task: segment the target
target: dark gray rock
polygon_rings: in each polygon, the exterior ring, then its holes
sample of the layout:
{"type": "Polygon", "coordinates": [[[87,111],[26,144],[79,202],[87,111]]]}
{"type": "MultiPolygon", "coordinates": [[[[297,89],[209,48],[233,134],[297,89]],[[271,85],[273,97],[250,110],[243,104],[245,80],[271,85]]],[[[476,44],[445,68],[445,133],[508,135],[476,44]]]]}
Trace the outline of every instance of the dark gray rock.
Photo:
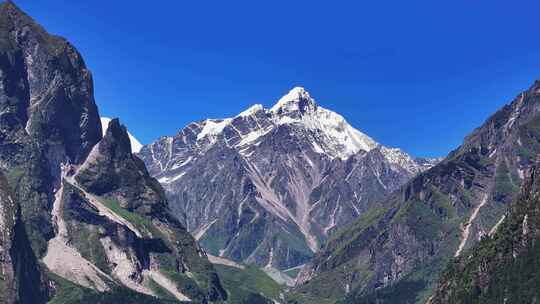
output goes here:
{"type": "Polygon", "coordinates": [[[46,240],[53,235],[49,212],[52,200],[52,190],[59,184],[60,164],[65,162],[76,163],[82,162],[90,150],[101,138],[101,129],[94,99],[91,75],[78,52],[63,38],[50,35],[11,2],[4,2],[0,8],[0,68],[2,72],[0,76],[0,167],[7,171],[8,176],[20,178],[15,185],[17,197],[22,205],[23,216],[35,249],[40,255],[44,253],[46,240]]]}

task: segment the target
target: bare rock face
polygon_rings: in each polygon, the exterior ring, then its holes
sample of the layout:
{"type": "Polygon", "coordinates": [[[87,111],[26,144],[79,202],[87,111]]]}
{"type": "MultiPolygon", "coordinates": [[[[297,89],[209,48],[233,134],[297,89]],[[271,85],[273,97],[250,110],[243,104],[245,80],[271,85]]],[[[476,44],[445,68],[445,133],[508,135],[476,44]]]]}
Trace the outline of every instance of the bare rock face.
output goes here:
{"type": "Polygon", "coordinates": [[[398,149],[385,147],[349,125],[342,116],[319,106],[304,88],[294,88],[270,109],[255,105],[233,118],[205,120],[191,123],[174,136],[164,137],[142,149],[138,154],[148,167],[150,174],[158,179],[164,187],[171,207],[175,215],[211,254],[227,257],[235,260],[283,270],[303,264],[317,251],[333,232],[351,222],[413,176],[430,167],[429,160],[417,160],[398,149]]]}
{"type": "Polygon", "coordinates": [[[395,192],[378,209],[373,209],[347,228],[331,238],[327,244],[303,270],[299,275],[296,292],[305,296],[315,295],[335,299],[345,298],[344,303],[416,303],[425,302],[431,294],[438,276],[451,258],[463,255],[468,249],[500,223],[509,205],[516,196],[526,172],[535,161],[536,156],[540,151],[540,135],[538,127],[540,120],[540,82],[535,82],[532,87],[518,96],[514,101],[497,112],[465,139],[462,145],[434,167],[416,176],[395,192]]]}
{"type": "Polygon", "coordinates": [[[15,185],[18,198],[22,205],[23,218],[27,224],[29,234],[38,253],[43,255],[46,239],[51,237],[53,230],[49,215],[53,188],[58,186],[61,163],[79,163],[84,160],[89,151],[101,138],[101,129],[94,99],[91,75],[78,52],[63,38],[50,35],[9,1],[0,6],[0,68],[2,72],[0,76],[0,140],[0,167],[7,171],[8,177],[20,178],[20,182],[15,185]]]}
{"type": "Polygon", "coordinates": [[[206,303],[225,300],[227,296],[213,267],[195,241],[178,220],[172,216],[163,190],[159,183],[149,175],[142,161],[132,154],[129,137],[124,127],[116,120],[111,120],[103,137],[100,119],[93,95],[92,77],[79,53],[64,39],[49,34],[15,6],[11,1],[0,5],[0,169],[6,172],[9,188],[14,189],[14,201],[20,202],[21,217],[17,206],[6,197],[0,197],[4,210],[2,214],[1,263],[3,270],[0,286],[7,291],[0,298],[10,303],[42,303],[62,294],[62,287],[69,283],[70,288],[77,288],[80,298],[71,300],[83,303],[135,302],[158,303],[170,300],[206,303]],[[47,278],[43,279],[33,252],[47,269],[47,278]],[[44,281],[47,281],[50,293],[41,292],[44,281]]]}

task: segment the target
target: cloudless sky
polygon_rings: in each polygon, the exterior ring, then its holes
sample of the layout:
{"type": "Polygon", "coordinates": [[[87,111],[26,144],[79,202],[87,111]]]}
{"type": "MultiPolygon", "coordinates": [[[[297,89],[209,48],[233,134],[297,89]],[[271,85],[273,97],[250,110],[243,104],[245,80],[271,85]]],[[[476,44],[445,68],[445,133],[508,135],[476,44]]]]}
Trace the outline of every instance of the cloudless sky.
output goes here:
{"type": "Polygon", "coordinates": [[[195,120],[233,116],[255,103],[271,106],[294,86],[304,86],[320,105],[343,115],[352,125],[385,145],[399,147],[416,156],[442,156],[458,146],[464,137],[500,107],[510,101],[540,77],[539,1],[459,0],[447,1],[273,1],[126,1],[20,0],[14,2],[51,32],[65,37],[79,49],[94,76],[96,100],[102,116],[118,117],[142,143],[149,143],[161,136],[174,134],[188,123],[195,120]]]}

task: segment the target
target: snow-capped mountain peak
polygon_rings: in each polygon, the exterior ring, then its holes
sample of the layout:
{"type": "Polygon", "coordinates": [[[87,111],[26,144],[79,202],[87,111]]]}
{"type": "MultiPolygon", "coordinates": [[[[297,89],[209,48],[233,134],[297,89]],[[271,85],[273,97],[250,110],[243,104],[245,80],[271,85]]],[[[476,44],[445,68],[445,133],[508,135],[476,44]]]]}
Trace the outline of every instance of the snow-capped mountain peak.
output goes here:
{"type": "Polygon", "coordinates": [[[400,186],[417,173],[429,168],[428,160],[417,164],[414,159],[399,149],[385,147],[350,125],[343,116],[319,106],[304,88],[294,88],[269,109],[257,104],[231,118],[201,120],[190,124],[173,137],[164,137],[142,149],[139,155],[147,165],[151,174],[164,186],[179,217],[203,245],[216,244],[215,235],[230,235],[232,240],[213,249],[213,254],[285,269],[304,263],[307,252],[315,252],[330,234],[362,214],[370,204],[377,202],[400,186]],[[268,225],[262,237],[252,235],[254,225],[268,225]],[[273,231],[286,231],[286,237],[275,235],[273,231]],[[246,247],[247,243],[256,244],[257,250],[246,247]],[[235,256],[236,252],[247,252],[244,257],[235,256]]]}
{"type": "Polygon", "coordinates": [[[332,159],[346,160],[352,156],[362,151],[368,152],[377,148],[390,164],[403,169],[413,174],[419,173],[422,169],[411,156],[399,149],[386,147],[380,144],[367,135],[350,125],[343,116],[317,105],[315,101],[303,87],[295,87],[277,101],[272,108],[266,109],[260,104],[255,104],[232,118],[218,119],[208,119],[190,124],[185,130],[183,141],[190,139],[202,155],[207,152],[210,148],[219,143],[238,150],[242,155],[249,158],[254,147],[269,134],[281,126],[286,126],[289,130],[290,134],[310,147],[313,152],[323,154],[332,159]]]}
{"type": "MultiPolygon", "coordinates": [[[[132,134],[128,132],[128,136],[130,140],[132,152],[137,153],[141,150],[143,146],[132,134]]],[[[111,120],[111,118],[103,117],[100,118],[101,121],[102,129],[103,136],[104,136],[108,128],[109,123],[111,120]]]]}
{"type": "Polygon", "coordinates": [[[316,152],[327,154],[331,157],[345,159],[362,150],[369,151],[380,145],[370,137],[354,128],[340,115],[317,105],[315,101],[305,89],[301,87],[296,87],[283,97],[270,109],[273,119],[276,124],[293,124],[298,127],[307,129],[313,131],[315,138],[313,144],[316,152]]]}
{"type": "Polygon", "coordinates": [[[313,111],[317,109],[317,105],[314,100],[310,95],[304,88],[300,87],[296,87],[291,90],[278,101],[270,110],[270,112],[280,114],[286,114],[294,112],[299,112],[302,114],[306,112],[313,111]]]}

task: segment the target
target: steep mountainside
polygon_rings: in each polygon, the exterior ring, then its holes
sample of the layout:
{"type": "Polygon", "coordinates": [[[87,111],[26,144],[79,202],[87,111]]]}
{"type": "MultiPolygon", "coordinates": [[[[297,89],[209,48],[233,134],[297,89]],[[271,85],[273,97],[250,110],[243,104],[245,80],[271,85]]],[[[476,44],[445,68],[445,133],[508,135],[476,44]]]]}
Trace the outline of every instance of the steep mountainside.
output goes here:
{"type": "Polygon", "coordinates": [[[540,163],[537,163],[524,185],[520,194],[503,221],[497,226],[475,246],[450,263],[440,280],[430,304],[456,303],[539,303],[540,297],[540,163]]]}
{"type": "Polygon", "coordinates": [[[0,296],[0,303],[19,303],[32,304],[45,303],[48,297],[47,282],[41,272],[36,258],[30,246],[30,243],[27,237],[24,225],[21,220],[20,207],[13,197],[7,181],[2,173],[0,173],[0,296]]]}
{"type": "Polygon", "coordinates": [[[64,39],[49,35],[29,17],[18,10],[12,2],[4,2],[0,8],[0,81],[2,85],[0,89],[0,167],[6,171],[8,178],[14,180],[18,200],[22,205],[22,213],[35,249],[40,255],[45,252],[47,239],[55,234],[50,215],[50,208],[53,197],[53,189],[57,187],[60,174],[60,162],[81,163],[91,149],[101,139],[101,130],[96,106],[94,102],[91,75],[77,51],[64,39]]]}
{"type": "MultiPolygon", "coordinates": [[[[79,53],[65,39],[50,35],[11,2],[4,2],[0,7],[0,168],[5,171],[10,185],[15,191],[15,200],[21,203],[22,216],[36,255],[48,270],[51,292],[57,302],[94,303],[133,302],[128,299],[137,299],[141,302],[158,302],[150,296],[173,300],[190,300],[198,302],[221,301],[227,297],[215,270],[193,238],[170,212],[163,190],[159,183],[149,175],[142,161],[132,154],[130,140],[126,130],[116,119],[111,121],[104,136],[93,94],[92,77],[79,53]],[[70,294],[64,298],[66,290],[77,290],[77,298],[70,294]]],[[[41,288],[39,273],[32,269],[32,253],[24,241],[23,228],[14,204],[2,204],[8,208],[2,216],[13,215],[14,228],[9,220],[2,232],[14,233],[17,239],[2,238],[4,260],[13,263],[14,270],[6,269],[5,276],[14,271],[16,280],[6,285],[16,297],[18,287],[8,286],[13,283],[32,281],[37,284],[27,287],[29,297],[41,288]],[[6,249],[18,251],[10,256],[6,256],[6,249]]]]}
{"type": "Polygon", "coordinates": [[[192,123],[172,137],[164,137],[150,145],[143,147],[139,154],[149,169],[150,174],[158,179],[165,188],[171,207],[177,216],[196,237],[209,253],[269,268],[286,269],[305,263],[333,231],[349,223],[370,208],[374,201],[380,200],[418,173],[430,167],[433,160],[416,160],[398,149],[382,146],[369,137],[350,126],[343,117],[318,105],[303,88],[295,88],[282,98],[269,110],[258,104],[232,118],[216,120],[210,119],[192,123]]]}
{"type": "Polygon", "coordinates": [[[356,303],[393,303],[398,300],[402,303],[425,302],[430,295],[434,282],[444,265],[453,257],[459,255],[492,229],[495,224],[500,221],[506,209],[516,194],[525,172],[531,165],[540,149],[540,82],[536,82],[531,88],[521,94],[510,104],[502,108],[465,139],[464,143],[439,164],[414,178],[393,194],[387,201],[371,210],[350,226],[332,237],[324,248],[299,274],[296,299],[318,296],[334,299],[346,298],[345,302],[356,303]]]}

